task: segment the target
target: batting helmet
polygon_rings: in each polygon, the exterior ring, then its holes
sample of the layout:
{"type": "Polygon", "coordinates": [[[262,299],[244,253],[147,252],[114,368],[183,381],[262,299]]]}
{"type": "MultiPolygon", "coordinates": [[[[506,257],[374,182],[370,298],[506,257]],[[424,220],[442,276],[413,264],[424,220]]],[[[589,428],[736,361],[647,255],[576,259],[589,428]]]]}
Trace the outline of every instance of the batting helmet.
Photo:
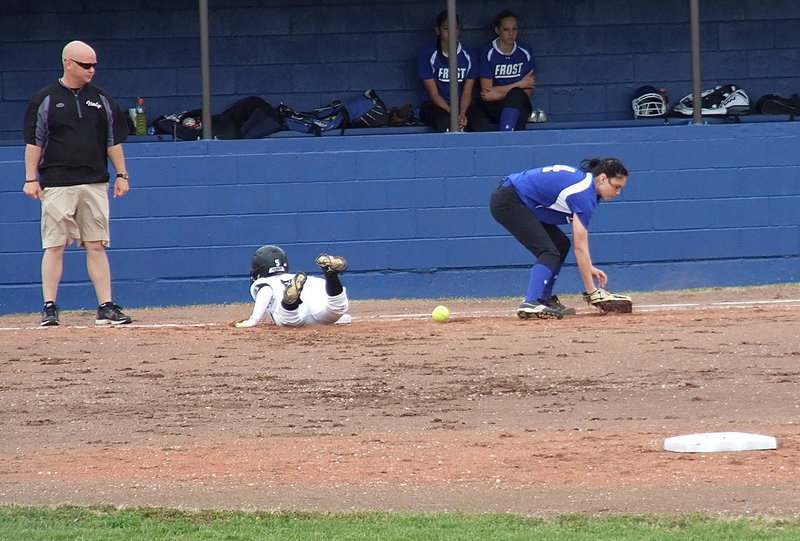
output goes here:
{"type": "Polygon", "coordinates": [[[665,89],[661,89],[651,86],[642,86],[635,91],[633,99],[631,103],[633,108],[634,118],[647,117],[656,117],[665,115],[667,110],[668,102],[665,89]]]}
{"type": "Polygon", "coordinates": [[[251,272],[251,279],[255,280],[259,278],[281,273],[288,272],[289,266],[285,252],[279,247],[272,245],[266,245],[259,248],[255,251],[252,259],[251,272]]]}

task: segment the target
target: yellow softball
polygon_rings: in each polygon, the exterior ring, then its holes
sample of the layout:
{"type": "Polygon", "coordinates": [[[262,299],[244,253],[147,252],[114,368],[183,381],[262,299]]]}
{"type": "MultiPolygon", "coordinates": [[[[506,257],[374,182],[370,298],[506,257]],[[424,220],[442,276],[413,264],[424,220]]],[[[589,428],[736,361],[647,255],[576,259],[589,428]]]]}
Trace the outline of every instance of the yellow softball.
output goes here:
{"type": "Polygon", "coordinates": [[[446,306],[440,305],[435,307],[432,313],[432,317],[435,321],[440,322],[444,322],[448,320],[450,316],[450,311],[446,306]]]}

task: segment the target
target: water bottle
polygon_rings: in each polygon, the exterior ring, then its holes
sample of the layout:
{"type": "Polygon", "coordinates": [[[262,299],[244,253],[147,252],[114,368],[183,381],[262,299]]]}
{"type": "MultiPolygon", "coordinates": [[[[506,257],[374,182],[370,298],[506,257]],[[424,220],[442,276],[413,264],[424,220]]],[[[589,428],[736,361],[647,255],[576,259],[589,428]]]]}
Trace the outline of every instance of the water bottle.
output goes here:
{"type": "Polygon", "coordinates": [[[135,111],[135,134],[138,136],[145,136],[148,132],[148,121],[145,109],[144,98],[139,97],[136,104],[135,111]]]}

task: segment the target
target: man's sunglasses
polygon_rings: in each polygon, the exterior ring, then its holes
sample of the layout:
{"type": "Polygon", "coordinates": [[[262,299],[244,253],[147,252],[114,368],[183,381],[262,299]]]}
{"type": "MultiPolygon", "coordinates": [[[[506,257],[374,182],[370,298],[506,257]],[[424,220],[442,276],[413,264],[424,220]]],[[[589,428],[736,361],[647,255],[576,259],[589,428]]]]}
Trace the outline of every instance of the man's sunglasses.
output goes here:
{"type": "Polygon", "coordinates": [[[71,61],[79,66],[85,70],[89,70],[96,67],[98,63],[92,63],[80,62],[73,59],[70,59],[71,61]]]}

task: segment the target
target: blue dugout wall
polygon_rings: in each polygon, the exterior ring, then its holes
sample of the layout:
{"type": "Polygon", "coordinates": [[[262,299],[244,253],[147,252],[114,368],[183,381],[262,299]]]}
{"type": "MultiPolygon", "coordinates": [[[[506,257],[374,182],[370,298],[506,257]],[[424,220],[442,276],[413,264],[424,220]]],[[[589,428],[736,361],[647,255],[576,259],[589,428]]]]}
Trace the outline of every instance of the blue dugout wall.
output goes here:
{"type": "MultiPolygon", "coordinates": [[[[259,95],[275,106],[282,101],[297,110],[306,110],[374,88],[389,106],[421,102],[422,86],[416,74],[417,57],[422,48],[435,40],[434,17],[448,5],[445,0],[214,0],[209,2],[212,109],[216,114],[247,95],[259,95]]],[[[538,84],[532,102],[556,122],[631,119],[630,100],[635,89],[643,85],[665,86],[673,103],[691,91],[689,0],[671,0],[654,3],[635,0],[505,0],[499,3],[482,0],[456,0],[464,28],[462,42],[476,49],[493,38],[492,19],[503,8],[513,9],[520,17],[520,40],[531,44],[536,58],[538,84]]],[[[121,3],[104,0],[3,0],[0,4],[0,139],[21,139],[22,115],[32,94],[61,75],[60,52],[67,41],[80,38],[96,48],[100,62],[94,82],[110,91],[124,107],[133,107],[137,96],[144,96],[152,117],[201,107],[198,0],[127,0],[121,3]]],[[[734,82],[755,98],[772,92],[787,96],[800,90],[800,3],[796,0],[700,0],[702,88],[734,82]]]]}
{"type": "MultiPolygon", "coordinates": [[[[556,163],[576,164],[584,157],[616,155],[625,161],[632,175],[620,199],[602,203],[591,224],[591,250],[597,265],[609,272],[612,290],[635,291],[717,286],[739,286],[800,281],[800,152],[800,121],[702,125],[638,125],[630,127],[578,128],[552,124],[517,133],[368,135],[270,138],[250,141],[144,142],[125,145],[133,190],[123,198],[112,200],[112,247],[110,251],[115,299],[126,307],[248,302],[249,259],[254,249],[269,242],[286,248],[293,269],[316,271],[313,260],[322,250],[346,255],[352,266],[344,279],[353,298],[402,298],[520,296],[525,291],[531,258],[489,215],[486,201],[500,178],[509,172],[556,163]]],[[[39,205],[22,194],[23,146],[0,146],[0,313],[39,311],[41,305],[39,205]]],[[[69,248],[59,300],[63,309],[94,308],[95,301],[82,250],[69,248]]],[[[583,289],[571,256],[556,289],[575,294],[583,289]]]]}

